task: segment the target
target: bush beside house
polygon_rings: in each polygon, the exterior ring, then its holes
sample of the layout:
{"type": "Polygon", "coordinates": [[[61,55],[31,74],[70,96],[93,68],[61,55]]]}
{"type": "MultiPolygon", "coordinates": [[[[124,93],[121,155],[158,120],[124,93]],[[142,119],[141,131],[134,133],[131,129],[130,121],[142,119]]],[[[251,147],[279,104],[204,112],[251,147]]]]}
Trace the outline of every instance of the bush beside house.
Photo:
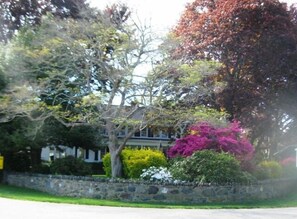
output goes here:
{"type": "Polygon", "coordinates": [[[50,171],[52,174],[67,175],[73,175],[82,176],[91,175],[92,173],[91,167],[82,160],[78,158],[76,158],[72,156],[67,156],[67,157],[54,160],[52,164],[50,166],[50,171]]]}
{"type": "Polygon", "coordinates": [[[174,178],[179,179],[183,181],[203,183],[214,183],[218,184],[235,183],[250,182],[253,178],[249,174],[244,172],[241,170],[239,161],[235,157],[230,154],[226,153],[219,153],[212,150],[204,150],[202,151],[198,151],[194,153],[190,156],[175,162],[170,169],[172,174],[174,178]]]}
{"type": "MultiPolygon", "coordinates": [[[[152,166],[158,167],[167,166],[167,160],[165,156],[161,151],[150,149],[135,149],[127,148],[122,151],[121,155],[121,159],[123,164],[123,169],[124,177],[127,178],[139,178],[142,173],[142,170],[148,168],[152,166]]],[[[110,155],[109,153],[104,156],[103,160],[104,168],[106,175],[110,177],[111,175],[111,168],[110,155]]]]}

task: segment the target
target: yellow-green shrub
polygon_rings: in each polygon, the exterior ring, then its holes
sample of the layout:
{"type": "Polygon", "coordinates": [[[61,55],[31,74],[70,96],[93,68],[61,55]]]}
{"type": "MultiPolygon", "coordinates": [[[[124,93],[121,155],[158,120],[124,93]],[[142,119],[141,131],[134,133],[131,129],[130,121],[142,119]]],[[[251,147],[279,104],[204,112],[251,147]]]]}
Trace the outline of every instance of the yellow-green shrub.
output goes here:
{"type": "Polygon", "coordinates": [[[276,161],[262,161],[262,162],[258,164],[256,173],[256,177],[259,179],[270,179],[279,178],[282,176],[283,172],[282,166],[276,161]]]}
{"type": "Polygon", "coordinates": [[[110,153],[106,153],[108,154],[105,154],[102,160],[103,162],[103,169],[105,172],[106,176],[111,177],[112,175],[111,162],[111,158],[110,153]]]}
{"type": "MultiPolygon", "coordinates": [[[[165,156],[161,151],[149,149],[135,149],[127,148],[122,151],[121,155],[121,159],[123,164],[123,172],[125,177],[128,178],[139,178],[141,174],[143,169],[146,169],[152,166],[159,167],[163,166],[167,166],[167,161],[165,156]]],[[[103,161],[104,169],[106,173],[107,176],[111,176],[111,168],[110,155],[109,153],[104,156],[103,161]]]]}

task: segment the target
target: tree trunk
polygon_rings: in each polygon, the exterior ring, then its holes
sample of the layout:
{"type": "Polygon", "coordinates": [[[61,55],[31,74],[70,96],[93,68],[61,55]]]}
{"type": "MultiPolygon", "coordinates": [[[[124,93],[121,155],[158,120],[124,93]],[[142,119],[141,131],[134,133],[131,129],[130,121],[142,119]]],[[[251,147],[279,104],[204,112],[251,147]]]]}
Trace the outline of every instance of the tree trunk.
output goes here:
{"type": "Polygon", "coordinates": [[[117,153],[117,151],[110,151],[111,159],[112,176],[112,178],[117,178],[122,177],[122,162],[120,158],[120,154],[117,153]]]}
{"type": "Polygon", "coordinates": [[[118,138],[116,134],[112,128],[111,128],[107,131],[109,131],[109,143],[108,145],[111,157],[111,162],[112,178],[118,178],[122,177],[122,162],[120,158],[120,152],[118,148],[118,138]]]}

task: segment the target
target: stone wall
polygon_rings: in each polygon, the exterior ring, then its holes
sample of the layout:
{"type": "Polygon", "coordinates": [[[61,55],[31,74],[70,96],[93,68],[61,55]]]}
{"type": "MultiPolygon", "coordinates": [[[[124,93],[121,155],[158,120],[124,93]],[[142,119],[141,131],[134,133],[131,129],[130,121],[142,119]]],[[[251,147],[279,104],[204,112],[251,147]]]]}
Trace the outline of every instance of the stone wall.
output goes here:
{"type": "Polygon", "coordinates": [[[267,181],[262,181],[256,184],[250,185],[238,185],[216,186],[206,185],[200,186],[193,184],[173,185],[175,184],[157,184],[146,182],[136,182],[120,180],[102,179],[87,177],[63,176],[53,175],[27,174],[7,173],[5,178],[6,182],[11,185],[25,187],[47,192],[51,194],[64,196],[93,198],[98,199],[117,200],[139,202],[185,203],[192,204],[219,202],[240,202],[254,200],[260,200],[281,197],[289,193],[295,188],[297,179],[283,179],[267,181]]]}

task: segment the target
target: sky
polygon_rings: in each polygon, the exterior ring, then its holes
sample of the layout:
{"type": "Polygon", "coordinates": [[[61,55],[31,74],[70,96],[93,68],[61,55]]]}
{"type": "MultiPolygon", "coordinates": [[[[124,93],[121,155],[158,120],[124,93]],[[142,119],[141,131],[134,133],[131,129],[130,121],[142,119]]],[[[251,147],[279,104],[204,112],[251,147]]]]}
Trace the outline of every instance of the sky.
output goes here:
{"type": "Polygon", "coordinates": [[[89,0],[92,6],[100,7],[100,9],[104,9],[106,5],[110,5],[119,2],[124,3],[132,9],[132,15],[139,18],[142,24],[151,24],[152,28],[155,32],[164,33],[168,32],[171,27],[176,24],[183,11],[185,8],[186,3],[194,1],[192,0],[89,0]]]}
{"type": "MultiPolygon", "coordinates": [[[[156,33],[165,34],[172,27],[177,23],[185,8],[185,5],[194,1],[195,0],[89,0],[92,6],[97,7],[104,9],[108,5],[119,2],[124,3],[131,8],[134,16],[137,15],[141,22],[141,23],[150,24],[156,33]]],[[[297,0],[279,0],[282,2],[286,2],[289,4],[297,3],[297,0]]]]}

